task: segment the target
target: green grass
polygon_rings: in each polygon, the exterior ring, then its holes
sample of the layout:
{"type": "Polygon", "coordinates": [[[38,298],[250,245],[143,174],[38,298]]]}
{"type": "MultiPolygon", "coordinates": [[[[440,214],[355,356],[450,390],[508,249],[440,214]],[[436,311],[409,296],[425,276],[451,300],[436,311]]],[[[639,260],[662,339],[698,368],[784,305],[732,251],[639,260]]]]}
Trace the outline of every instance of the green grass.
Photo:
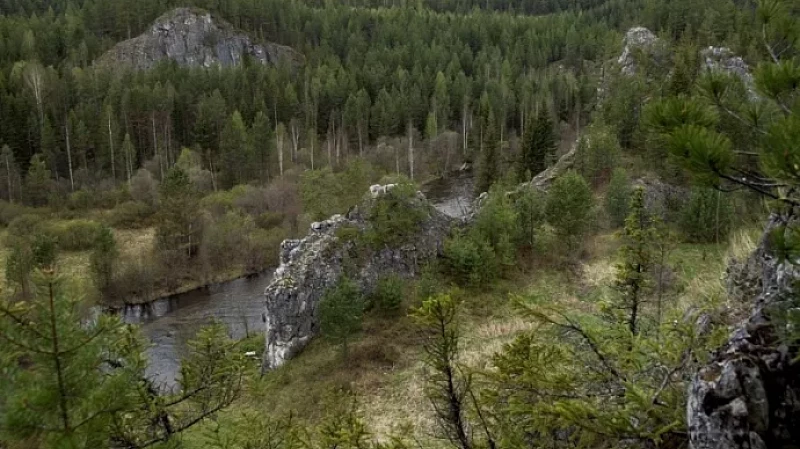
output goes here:
{"type": "MultiPolygon", "coordinates": [[[[324,402],[335,389],[355,392],[370,429],[378,439],[385,439],[405,424],[413,425],[416,438],[428,444],[434,427],[430,406],[425,396],[421,345],[416,335],[413,319],[405,316],[391,320],[369,315],[360,334],[354,337],[348,359],[342,359],[339,349],[320,338],[315,339],[303,352],[280,368],[260,377],[255,369],[250,375],[245,394],[232,408],[222,414],[221,422],[238,419],[250,412],[278,417],[292,415],[302,424],[315,425],[324,415],[324,402]]],[[[506,277],[485,290],[459,292],[463,306],[462,324],[463,342],[462,363],[476,370],[491,369],[491,356],[521,333],[534,330],[535,324],[519,315],[511,298],[530,295],[588,310],[594,307],[594,303],[586,300],[587,294],[600,289],[610,289],[618,240],[613,233],[604,233],[587,242],[586,259],[576,265],[550,267],[540,261],[521,263],[506,277]]],[[[674,273],[669,298],[687,306],[723,292],[721,276],[725,268],[728,245],[698,245],[680,244],[669,253],[669,263],[674,273]]],[[[187,447],[199,447],[204,430],[198,429],[187,434],[187,447]]]]}

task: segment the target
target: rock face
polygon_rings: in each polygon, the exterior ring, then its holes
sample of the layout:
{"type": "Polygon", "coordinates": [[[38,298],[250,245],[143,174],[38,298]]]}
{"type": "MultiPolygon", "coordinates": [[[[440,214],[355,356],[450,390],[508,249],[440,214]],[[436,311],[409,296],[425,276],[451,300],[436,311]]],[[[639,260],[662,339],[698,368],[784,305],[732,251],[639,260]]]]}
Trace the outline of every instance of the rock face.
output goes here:
{"type": "Polygon", "coordinates": [[[709,47],[701,51],[702,63],[707,70],[723,72],[740,78],[750,90],[752,89],[753,81],[749,65],[744,61],[742,57],[736,55],[729,49],[725,47],[709,47]]]}
{"type": "Polygon", "coordinates": [[[236,32],[230,23],[213,18],[210,13],[200,10],[188,8],[178,8],[158,18],[149,31],[135,38],[119,43],[98,60],[98,65],[113,66],[125,66],[137,69],[150,69],[162,60],[173,60],[180,66],[193,67],[232,66],[240,64],[247,55],[259,64],[277,64],[282,60],[286,60],[295,65],[303,62],[303,57],[291,48],[271,43],[261,44],[254,43],[247,35],[236,32]]]}
{"type": "MultiPolygon", "coordinates": [[[[778,339],[777,330],[787,325],[776,319],[774,311],[786,307],[795,295],[794,290],[800,274],[797,266],[780,261],[770,250],[766,236],[748,261],[736,264],[728,287],[734,287],[734,295],[740,297],[755,293],[753,310],[749,319],[735,330],[727,343],[715,354],[714,359],[695,376],[690,387],[687,410],[687,421],[692,449],[747,449],[796,448],[800,437],[800,364],[792,361],[797,357],[797,348],[789,348],[778,339]]],[[[767,232],[777,229],[786,223],[788,219],[775,216],[771,219],[767,232]]]]}
{"type": "Polygon", "coordinates": [[[621,67],[621,72],[625,75],[631,76],[636,74],[637,70],[636,52],[643,52],[649,55],[653,54],[657,48],[660,41],[651,31],[643,27],[634,27],[627,32],[623,42],[624,46],[623,52],[620,56],[617,62],[621,67]]]}
{"type": "Polygon", "coordinates": [[[392,190],[393,186],[372,186],[366,200],[346,215],[336,215],[325,221],[312,224],[309,234],[301,240],[286,240],[282,245],[280,265],[276,271],[273,282],[266,288],[266,348],[262,365],[265,370],[276,368],[303,349],[319,331],[317,307],[326,290],[334,286],[344,274],[356,281],[365,293],[371,292],[380,276],[391,274],[407,277],[416,276],[426,260],[439,256],[443,248],[444,242],[456,220],[436,211],[420,192],[411,201],[411,207],[424,209],[427,216],[420,224],[418,230],[400,247],[375,249],[356,244],[347,235],[362,234],[370,227],[369,214],[372,207],[392,190]],[[358,252],[357,258],[351,255],[358,252]]]}

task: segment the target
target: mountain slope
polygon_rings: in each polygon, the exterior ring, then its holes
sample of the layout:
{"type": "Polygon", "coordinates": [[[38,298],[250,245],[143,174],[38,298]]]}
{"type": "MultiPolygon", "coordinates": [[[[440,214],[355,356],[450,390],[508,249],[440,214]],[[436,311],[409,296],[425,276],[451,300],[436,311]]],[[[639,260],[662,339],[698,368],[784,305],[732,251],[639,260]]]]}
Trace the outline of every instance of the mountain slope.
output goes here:
{"type": "Polygon", "coordinates": [[[304,59],[302,55],[289,47],[271,43],[257,44],[246,35],[238,32],[229,23],[212,17],[210,13],[202,10],[189,8],[178,8],[162,16],[154,22],[149,31],[137,37],[120,43],[99,58],[98,64],[108,66],[127,66],[136,69],[150,69],[162,60],[173,60],[180,66],[192,67],[233,66],[240,64],[246,56],[265,65],[269,64],[276,65],[283,60],[288,60],[291,65],[301,64],[304,59]]]}

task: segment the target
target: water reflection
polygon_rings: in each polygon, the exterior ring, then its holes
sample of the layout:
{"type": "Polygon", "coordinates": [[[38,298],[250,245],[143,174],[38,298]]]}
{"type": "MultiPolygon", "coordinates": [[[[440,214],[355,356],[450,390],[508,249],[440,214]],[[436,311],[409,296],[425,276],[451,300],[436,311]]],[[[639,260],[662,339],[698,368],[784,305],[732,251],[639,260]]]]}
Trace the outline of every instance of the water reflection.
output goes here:
{"type": "Polygon", "coordinates": [[[140,305],[128,305],[121,311],[124,322],[140,325],[143,335],[150,339],[152,344],[147,353],[149,361],[147,373],[149,377],[159,384],[167,388],[172,387],[179,374],[181,356],[185,353],[186,343],[193,338],[199,329],[215,320],[225,324],[232,338],[238,339],[257,333],[263,333],[264,291],[271,278],[271,274],[264,274],[207,287],[183,294],[140,305]]]}

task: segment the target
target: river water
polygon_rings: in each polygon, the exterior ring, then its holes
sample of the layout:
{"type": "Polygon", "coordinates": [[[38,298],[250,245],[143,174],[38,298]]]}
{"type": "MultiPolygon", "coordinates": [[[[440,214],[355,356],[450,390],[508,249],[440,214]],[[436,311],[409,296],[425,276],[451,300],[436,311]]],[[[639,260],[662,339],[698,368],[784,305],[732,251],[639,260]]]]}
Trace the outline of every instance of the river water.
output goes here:
{"type": "MultiPolygon", "coordinates": [[[[120,311],[125,322],[139,325],[143,334],[151,341],[152,345],[148,350],[148,376],[163,388],[168,389],[174,386],[179,374],[181,357],[185,352],[187,342],[194,337],[199,329],[215,320],[226,325],[230,336],[236,339],[264,331],[264,292],[272,277],[272,271],[264,274],[240,279],[207,287],[140,305],[129,305],[120,311]]],[[[435,207],[444,213],[456,218],[464,217],[472,200],[473,180],[469,173],[462,173],[448,178],[434,181],[425,185],[422,190],[435,207]]]]}
{"type": "Polygon", "coordinates": [[[272,277],[270,273],[240,279],[207,287],[140,305],[128,305],[121,311],[123,319],[126,323],[140,325],[141,332],[153,343],[147,353],[149,361],[147,372],[148,377],[164,388],[171,388],[179,374],[181,356],[185,353],[186,343],[193,338],[201,327],[215,321],[225,324],[231,337],[238,339],[257,333],[263,333],[265,329],[263,317],[264,309],[264,292],[272,277]]]}

